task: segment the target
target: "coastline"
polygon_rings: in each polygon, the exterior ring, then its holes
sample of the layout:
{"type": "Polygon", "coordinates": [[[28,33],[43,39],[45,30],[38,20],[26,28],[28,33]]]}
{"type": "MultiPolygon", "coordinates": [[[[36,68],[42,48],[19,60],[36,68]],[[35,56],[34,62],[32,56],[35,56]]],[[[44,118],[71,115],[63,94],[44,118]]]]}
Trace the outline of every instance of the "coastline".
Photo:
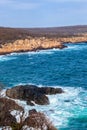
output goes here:
{"type": "Polygon", "coordinates": [[[67,47],[65,46],[59,42],[55,39],[50,39],[42,37],[43,38],[31,38],[31,37],[27,39],[19,39],[13,42],[1,44],[0,53],[0,55],[8,54],[11,53],[16,52],[20,52],[35,51],[48,49],[57,48],[61,49],[67,47]]]}
{"type": "Polygon", "coordinates": [[[67,43],[72,43],[72,44],[76,43],[87,42],[87,34],[80,36],[65,37],[61,38],[54,38],[38,37],[33,38],[31,37],[23,39],[20,39],[16,40],[13,42],[2,43],[0,46],[0,55],[4,55],[12,53],[17,53],[15,52],[19,53],[22,52],[35,51],[44,50],[56,48],[62,49],[68,46],[64,45],[67,43]]]}
{"type": "Polygon", "coordinates": [[[50,49],[57,48],[62,49],[66,47],[65,43],[72,43],[72,44],[76,43],[87,42],[87,26],[83,25],[84,26],[72,26],[62,27],[44,28],[12,28],[0,27],[0,55],[3,55],[12,53],[16,52],[19,53],[21,52],[36,51],[50,49]]]}
{"type": "Polygon", "coordinates": [[[20,85],[9,89],[5,89],[1,88],[0,93],[0,102],[1,106],[0,117],[0,126],[2,130],[5,126],[6,130],[9,129],[7,128],[14,130],[22,129],[24,130],[24,127],[27,126],[27,129],[31,129],[31,126],[33,130],[39,129],[42,130],[46,129],[47,130],[57,130],[57,129],[50,120],[50,116],[48,119],[48,116],[42,112],[40,110],[39,112],[33,107],[36,105],[43,106],[48,105],[50,104],[49,99],[47,95],[52,95],[61,94],[65,92],[61,89],[63,88],[44,87],[40,87],[33,85],[20,85]],[[23,105],[23,101],[25,104],[25,105],[23,105]],[[26,105],[26,107],[24,106],[26,105]],[[25,108],[27,107],[27,109],[25,108]]]}
{"type": "MultiPolygon", "coordinates": [[[[57,88],[61,81],[62,85],[60,87],[67,92],[61,95],[52,95],[48,96],[50,102],[49,106],[38,106],[37,112],[43,112],[44,114],[48,113],[48,116],[51,120],[56,128],[59,129],[70,129],[75,126],[76,126],[77,130],[79,126],[78,124],[80,119],[82,119],[78,117],[84,117],[82,118],[86,119],[86,114],[85,116],[86,110],[86,102],[85,98],[87,94],[86,95],[87,92],[85,88],[84,90],[84,86],[87,86],[86,78],[87,72],[86,60],[87,45],[86,43],[78,44],[72,44],[70,43],[69,45],[67,44],[69,48],[62,50],[57,49],[57,50],[52,49],[54,50],[45,51],[45,55],[43,53],[44,51],[38,52],[33,52],[34,56],[30,53],[32,52],[24,54],[14,54],[5,56],[1,56],[1,81],[7,85],[8,84],[12,86],[16,84],[21,85],[19,84],[24,82],[29,83],[34,83],[35,78],[36,78],[37,82],[36,84],[41,85],[38,87],[44,86],[47,84],[52,87],[52,86],[57,88]],[[34,75],[30,75],[31,72],[34,72],[34,75]],[[45,75],[46,79],[45,81],[43,75],[45,75]],[[49,78],[49,71],[51,75],[49,78]],[[53,51],[50,54],[49,51],[53,51]],[[42,77],[40,73],[43,73],[42,77]],[[58,72],[61,75],[57,75],[58,72]],[[34,81],[33,78],[34,76],[35,76],[34,81]],[[46,66],[47,65],[46,69],[44,66],[46,66]],[[42,64],[43,62],[44,60],[44,64],[42,64]],[[20,76],[20,80],[18,80],[19,78],[20,76]],[[30,77],[30,81],[29,79],[28,77],[30,77]],[[72,81],[69,79],[73,79],[72,81]],[[37,72],[38,74],[36,77],[37,72]],[[35,57],[39,56],[38,57],[38,58],[35,57]],[[48,66],[47,64],[48,61],[48,66]],[[41,70],[40,72],[38,71],[41,70]],[[80,78],[83,77],[85,78],[80,78]],[[71,125],[72,122],[72,126],[71,125]]],[[[14,113],[18,112],[18,110],[16,111],[11,111],[11,114],[14,115],[14,113]]],[[[81,125],[85,124],[86,126],[86,122],[84,121],[81,125]]],[[[82,128],[85,129],[85,126],[81,127],[82,128]]],[[[26,104],[23,106],[27,107],[26,104]]],[[[15,121],[14,119],[11,121],[15,121]]],[[[35,109],[37,106],[36,104],[35,109]]]]}

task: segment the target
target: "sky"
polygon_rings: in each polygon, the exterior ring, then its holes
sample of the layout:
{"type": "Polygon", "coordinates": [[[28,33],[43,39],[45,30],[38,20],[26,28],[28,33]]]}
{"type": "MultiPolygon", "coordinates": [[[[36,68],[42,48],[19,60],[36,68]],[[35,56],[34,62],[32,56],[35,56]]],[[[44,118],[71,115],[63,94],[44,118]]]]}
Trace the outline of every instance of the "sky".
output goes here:
{"type": "Polygon", "coordinates": [[[87,25],[87,0],[0,0],[0,26],[9,27],[31,27],[29,28],[36,27],[57,27],[62,26],[79,25],[87,25]]]}

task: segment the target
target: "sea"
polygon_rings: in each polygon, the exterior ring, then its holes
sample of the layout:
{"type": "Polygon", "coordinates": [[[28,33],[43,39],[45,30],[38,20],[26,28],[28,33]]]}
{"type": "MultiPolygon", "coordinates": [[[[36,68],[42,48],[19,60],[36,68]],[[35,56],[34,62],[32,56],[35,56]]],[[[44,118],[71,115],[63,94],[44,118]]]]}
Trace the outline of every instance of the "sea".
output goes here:
{"type": "Polygon", "coordinates": [[[61,49],[56,49],[42,50],[34,52],[17,53],[13,53],[5,55],[1,55],[0,58],[0,82],[2,85],[3,83],[5,88],[9,88],[13,87],[17,85],[33,84],[38,86],[41,87],[45,86],[46,87],[56,87],[61,88],[66,92],[62,94],[50,95],[48,95],[51,104],[42,106],[41,105],[29,106],[30,109],[34,108],[38,111],[44,112],[49,118],[53,123],[58,130],[87,130],[87,43],[79,43],[75,44],[67,43],[69,44],[65,44],[69,47],[59,50],[61,49]]]}

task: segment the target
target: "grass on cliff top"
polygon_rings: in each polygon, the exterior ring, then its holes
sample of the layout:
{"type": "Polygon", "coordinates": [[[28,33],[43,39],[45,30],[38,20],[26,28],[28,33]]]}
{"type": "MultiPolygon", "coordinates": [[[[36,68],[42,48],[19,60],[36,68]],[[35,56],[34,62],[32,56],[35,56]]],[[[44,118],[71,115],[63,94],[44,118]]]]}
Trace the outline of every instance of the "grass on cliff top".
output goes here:
{"type": "Polygon", "coordinates": [[[0,27],[0,44],[14,41],[18,39],[24,39],[28,37],[28,36],[35,37],[43,37],[52,38],[56,37],[54,38],[63,37],[67,37],[71,36],[70,37],[74,36],[78,36],[78,34],[80,35],[86,33],[87,33],[87,27],[86,25],[84,26],[73,26],[63,27],[59,27],[43,28],[12,28],[0,27]]]}

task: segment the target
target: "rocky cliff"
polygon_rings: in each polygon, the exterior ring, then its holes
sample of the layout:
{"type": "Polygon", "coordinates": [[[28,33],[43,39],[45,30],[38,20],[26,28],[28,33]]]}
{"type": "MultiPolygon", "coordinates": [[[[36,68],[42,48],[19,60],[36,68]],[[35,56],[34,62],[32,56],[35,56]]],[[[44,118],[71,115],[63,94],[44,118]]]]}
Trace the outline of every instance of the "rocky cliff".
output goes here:
{"type": "Polygon", "coordinates": [[[72,36],[68,37],[70,36],[59,38],[58,37],[58,42],[63,43],[74,43],[87,42],[87,34],[81,34],[83,35],[72,36]]]}
{"type": "Polygon", "coordinates": [[[16,86],[12,88],[5,90],[7,89],[4,89],[0,90],[0,130],[57,130],[56,128],[47,116],[42,112],[40,111],[39,113],[37,110],[33,109],[32,105],[47,105],[51,102],[49,102],[49,97],[48,99],[47,95],[57,94],[61,94],[65,92],[60,88],[44,87],[40,87],[33,85],[19,85],[21,86],[16,86]]]}
{"type": "Polygon", "coordinates": [[[30,51],[34,51],[44,49],[59,48],[61,49],[65,46],[56,40],[58,39],[50,39],[52,38],[49,39],[44,37],[40,38],[32,38],[30,37],[25,39],[20,39],[16,40],[13,42],[12,42],[1,44],[0,50],[0,54],[4,54],[14,52],[21,52],[30,51]]]}
{"type": "Polygon", "coordinates": [[[38,37],[34,38],[30,37],[23,39],[19,39],[12,42],[5,43],[1,44],[0,49],[0,54],[6,54],[14,52],[19,52],[34,51],[46,49],[58,48],[61,49],[67,46],[64,46],[64,43],[76,43],[83,42],[87,42],[87,34],[85,34],[80,36],[79,35],[77,36],[64,37],[60,38],[62,37],[58,38],[52,38],[38,37]]]}
{"type": "Polygon", "coordinates": [[[43,49],[59,48],[61,49],[65,47],[64,43],[74,43],[83,42],[87,42],[87,26],[70,26],[68,27],[62,27],[46,28],[29,28],[25,29],[21,28],[8,28],[0,27],[0,54],[7,54],[13,52],[20,52],[31,51],[35,51],[43,49]]]}

